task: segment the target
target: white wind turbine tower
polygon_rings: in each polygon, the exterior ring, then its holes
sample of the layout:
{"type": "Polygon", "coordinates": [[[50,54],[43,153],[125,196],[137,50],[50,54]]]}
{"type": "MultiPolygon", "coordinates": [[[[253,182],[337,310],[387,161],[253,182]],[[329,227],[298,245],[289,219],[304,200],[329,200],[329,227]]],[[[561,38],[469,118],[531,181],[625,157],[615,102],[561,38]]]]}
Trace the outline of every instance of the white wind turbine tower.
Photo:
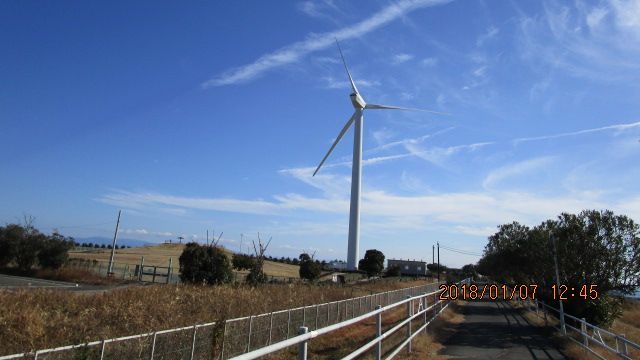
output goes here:
{"type": "Polygon", "coordinates": [[[400,107],[374,104],[366,102],[358,91],[356,86],[347,66],[338,41],[336,40],[337,45],[346,71],[351,85],[352,91],[350,98],[355,110],[353,114],[349,119],[312,175],[315,176],[331,153],[354,122],[355,121],[353,151],[351,191],[348,244],[347,270],[357,270],[359,253],[359,235],[360,213],[360,193],[361,189],[362,157],[363,111],[368,109],[377,110],[383,109],[398,110],[411,110],[424,111],[444,115],[446,114],[427,110],[404,108],[400,107]]]}

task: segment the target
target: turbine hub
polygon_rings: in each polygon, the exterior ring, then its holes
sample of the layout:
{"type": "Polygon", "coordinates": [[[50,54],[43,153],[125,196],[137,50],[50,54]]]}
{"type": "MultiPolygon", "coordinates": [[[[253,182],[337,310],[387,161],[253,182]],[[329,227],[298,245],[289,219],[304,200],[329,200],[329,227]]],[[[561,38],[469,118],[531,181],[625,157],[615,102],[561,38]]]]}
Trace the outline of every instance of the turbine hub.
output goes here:
{"type": "Polygon", "coordinates": [[[366,105],[366,103],[359,93],[351,93],[350,96],[354,108],[359,109],[364,109],[366,105]]]}

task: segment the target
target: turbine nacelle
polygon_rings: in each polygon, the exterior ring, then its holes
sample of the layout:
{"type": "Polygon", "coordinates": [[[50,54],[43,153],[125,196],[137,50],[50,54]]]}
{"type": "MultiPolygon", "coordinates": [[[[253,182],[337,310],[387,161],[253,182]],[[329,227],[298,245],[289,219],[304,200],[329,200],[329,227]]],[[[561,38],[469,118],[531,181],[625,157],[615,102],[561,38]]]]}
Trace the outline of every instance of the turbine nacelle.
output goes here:
{"type": "Polygon", "coordinates": [[[350,96],[351,101],[355,109],[359,109],[361,110],[365,108],[366,107],[366,103],[362,97],[359,93],[351,93],[350,96]]]}

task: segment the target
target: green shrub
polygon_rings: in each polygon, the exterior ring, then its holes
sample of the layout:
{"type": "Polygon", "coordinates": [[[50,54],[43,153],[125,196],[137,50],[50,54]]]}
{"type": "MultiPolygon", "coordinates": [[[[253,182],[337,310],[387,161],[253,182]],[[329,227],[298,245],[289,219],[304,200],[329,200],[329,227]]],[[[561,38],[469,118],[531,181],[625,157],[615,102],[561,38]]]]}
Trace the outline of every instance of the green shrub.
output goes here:
{"type": "Polygon", "coordinates": [[[180,267],[180,277],[182,282],[198,284],[218,284],[231,282],[232,278],[232,272],[231,265],[227,256],[221,248],[214,246],[204,246],[193,242],[186,245],[179,259],[180,267]]]}

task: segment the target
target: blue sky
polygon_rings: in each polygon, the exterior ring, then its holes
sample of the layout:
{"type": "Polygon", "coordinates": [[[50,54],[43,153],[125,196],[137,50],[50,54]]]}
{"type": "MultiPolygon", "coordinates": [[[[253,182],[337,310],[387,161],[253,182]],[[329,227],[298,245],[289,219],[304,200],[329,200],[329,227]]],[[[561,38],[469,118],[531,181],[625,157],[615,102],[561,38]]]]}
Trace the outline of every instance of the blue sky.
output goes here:
{"type": "MultiPolygon", "coordinates": [[[[307,249],[323,259],[346,258],[352,131],[347,134],[317,177],[310,175],[352,112],[347,79],[333,40],[337,36],[359,89],[366,101],[449,112],[451,117],[420,112],[370,111],[365,114],[361,251],[375,247],[391,257],[431,259],[431,245],[437,241],[452,248],[479,254],[496,225],[516,220],[532,226],[563,211],[608,208],[640,221],[640,85],[640,2],[617,0],[593,2],[421,1],[324,1],[310,2],[199,2],[186,5],[172,2],[53,2],[5,1],[0,3],[0,168],[0,222],[14,222],[31,213],[38,227],[78,237],[111,236],[118,208],[123,210],[120,236],[158,242],[179,236],[203,241],[206,229],[224,233],[221,243],[235,251],[241,238],[273,237],[270,253],[292,257],[307,249]]],[[[441,251],[442,262],[456,266],[477,261],[477,257],[441,251]]]]}

